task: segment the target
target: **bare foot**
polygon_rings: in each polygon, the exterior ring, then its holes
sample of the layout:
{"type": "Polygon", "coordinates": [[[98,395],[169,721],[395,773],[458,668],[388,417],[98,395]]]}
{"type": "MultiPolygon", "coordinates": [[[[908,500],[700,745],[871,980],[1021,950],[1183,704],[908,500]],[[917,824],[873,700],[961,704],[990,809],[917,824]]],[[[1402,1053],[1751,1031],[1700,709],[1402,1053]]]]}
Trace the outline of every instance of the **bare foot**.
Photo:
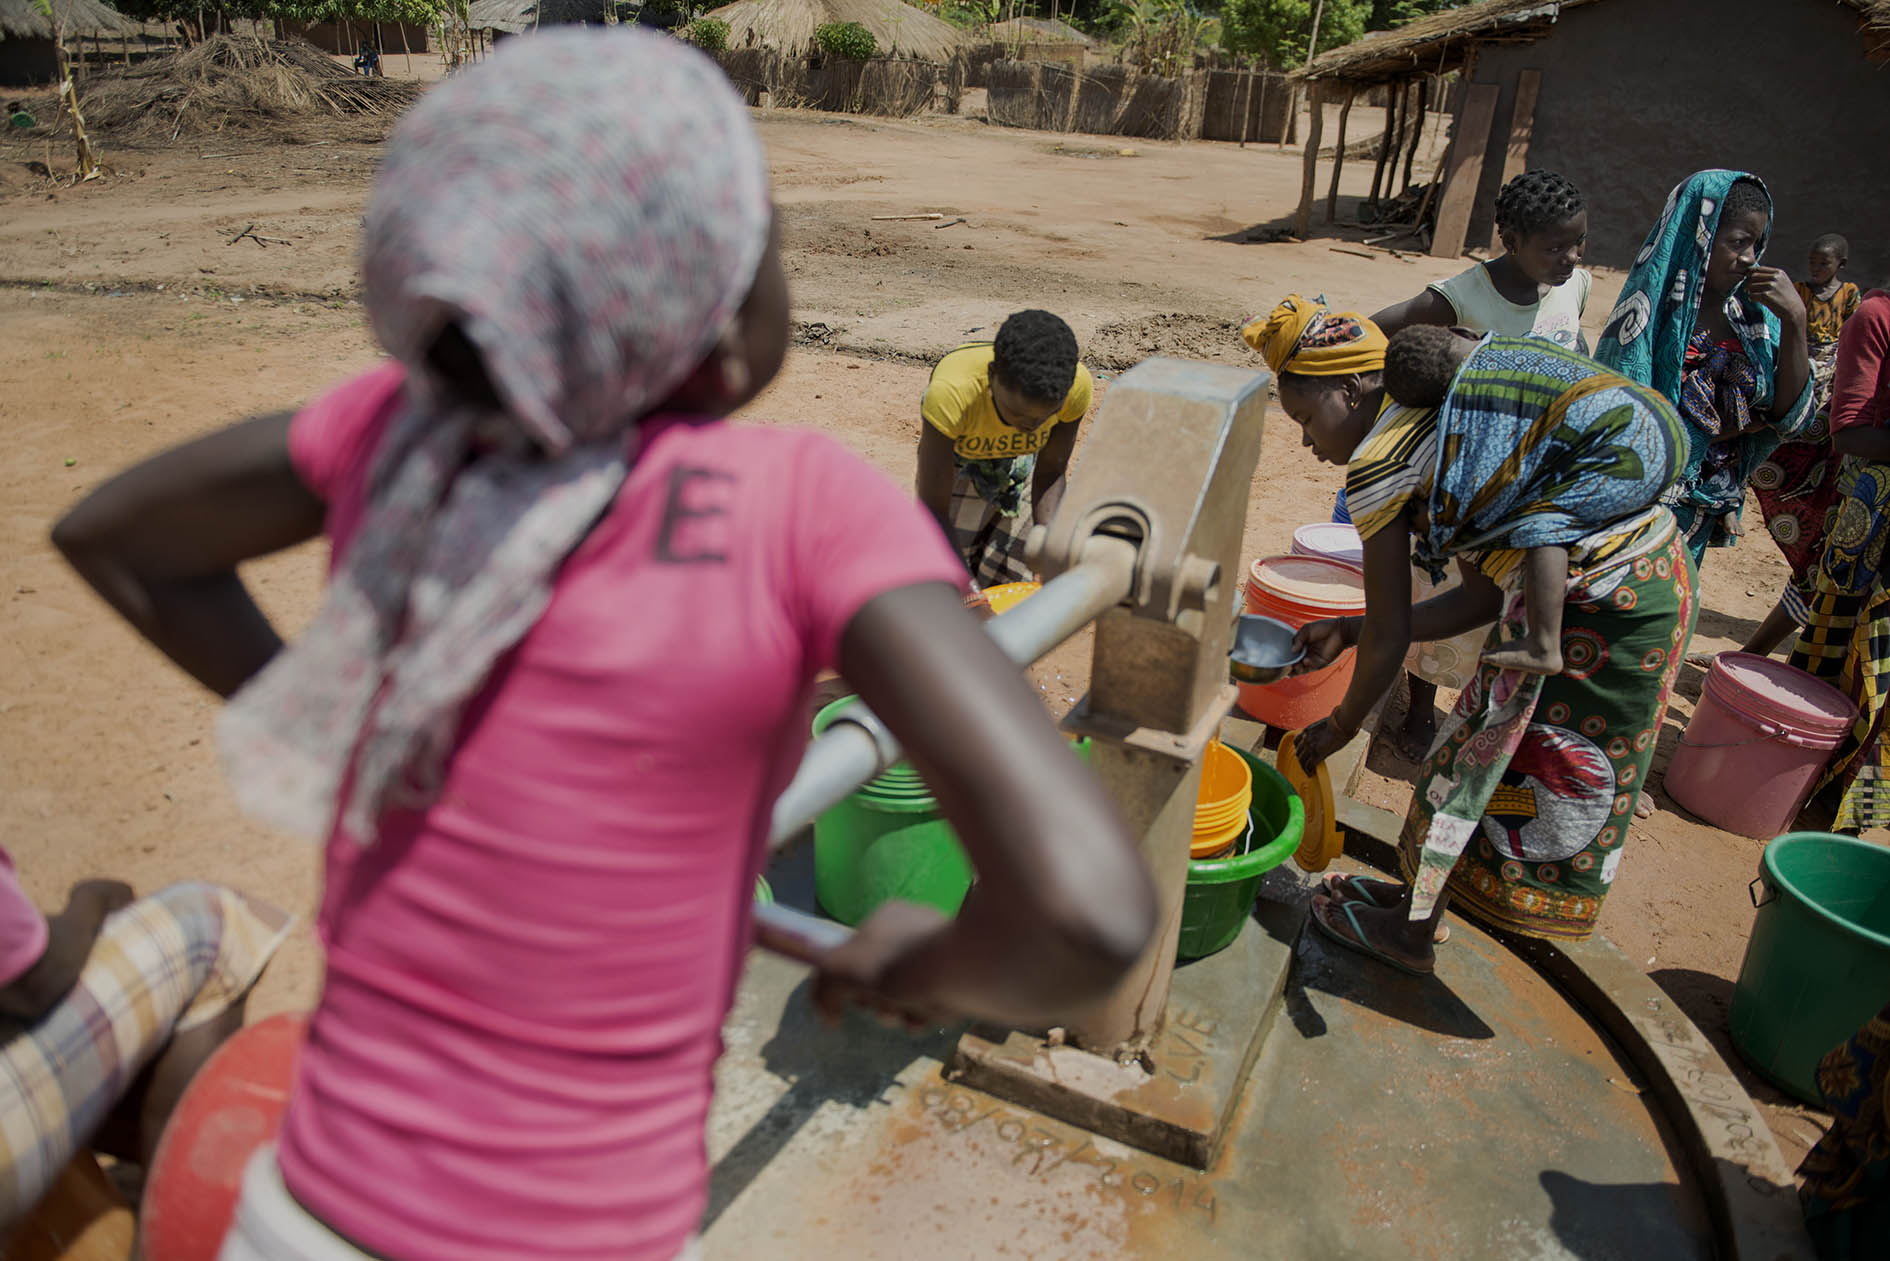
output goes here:
{"type": "Polygon", "coordinates": [[[1517,639],[1484,654],[1483,661],[1505,670],[1518,670],[1529,674],[1554,675],[1561,673],[1564,664],[1559,644],[1539,645],[1517,639]]]}
{"type": "Polygon", "coordinates": [[[1390,733],[1392,748],[1402,759],[1415,764],[1422,763],[1429,753],[1436,736],[1435,713],[1430,705],[1419,706],[1414,703],[1407,711],[1403,722],[1390,733]]]}
{"type": "Polygon", "coordinates": [[[1687,653],[1684,659],[1687,664],[1703,670],[1710,670],[1717,655],[1716,652],[1696,651],[1687,653]]]}

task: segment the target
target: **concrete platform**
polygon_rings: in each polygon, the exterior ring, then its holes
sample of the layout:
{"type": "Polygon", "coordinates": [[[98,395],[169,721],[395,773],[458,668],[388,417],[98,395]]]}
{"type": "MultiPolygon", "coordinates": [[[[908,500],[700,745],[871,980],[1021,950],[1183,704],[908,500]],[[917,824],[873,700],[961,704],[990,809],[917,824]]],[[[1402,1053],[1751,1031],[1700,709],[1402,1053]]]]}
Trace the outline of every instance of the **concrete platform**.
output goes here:
{"type": "MultiPolygon", "coordinates": [[[[1302,936],[1279,1018],[1266,1037],[1220,1154],[1205,1172],[1163,1160],[943,1079],[953,1039],[943,1034],[918,1042],[855,1017],[839,1031],[819,1028],[806,1004],[800,968],[756,954],[729,1025],[709,1137],[714,1172],[704,1240],[710,1258],[1031,1258],[1476,1257],[1687,1258],[1713,1255],[1712,1231],[1701,1199],[1639,1078],[1610,1042],[1531,969],[1473,927],[1460,923],[1435,979],[1416,982],[1302,936]]],[[[770,874],[779,897],[799,903],[806,893],[790,866],[770,874]]]]}

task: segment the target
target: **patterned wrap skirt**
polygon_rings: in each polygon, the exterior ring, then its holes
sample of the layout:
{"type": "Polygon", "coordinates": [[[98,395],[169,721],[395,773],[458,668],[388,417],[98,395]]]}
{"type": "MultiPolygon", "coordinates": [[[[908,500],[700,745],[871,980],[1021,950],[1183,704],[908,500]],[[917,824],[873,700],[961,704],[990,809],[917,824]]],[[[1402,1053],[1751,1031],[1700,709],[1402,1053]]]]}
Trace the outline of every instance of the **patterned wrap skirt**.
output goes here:
{"type": "MultiPolygon", "coordinates": [[[[1537,938],[1585,939],[1591,934],[1617,871],[1663,719],[1697,614],[1696,576],[1683,533],[1668,528],[1652,546],[1572,590],[1564,612],[1562,673],[1541,681],[1485,665],[1463,694],[1419,778],[1402,834],[1402,866],[1414,885],[1413,918],[1447,888],[1455,906],[1494,926],[1537,938]]],[[[1521,608],[1517,599],[1505,620],[1513,632],[1521,608]]],[[[1501,624],[1491,632],[1490,647],[1506,633],[1501,624]]]]}
{"type": "Polygon", "coordinates": [[[1839,476],[1840,502],[1816,575],[1809,616],[1791,657],[1791,664],[1833,683],[1859,706],[1859,717],[1827,767],[1818,788],[1836,787],[1841,795],[1834,827],[1847,830],[1890,825],[1890,769],[1882,736],[1890,688],[1890,593],[1886,593],[1883,571],[1890,534],[1890,465],[1848,459],[1839,476]]]}

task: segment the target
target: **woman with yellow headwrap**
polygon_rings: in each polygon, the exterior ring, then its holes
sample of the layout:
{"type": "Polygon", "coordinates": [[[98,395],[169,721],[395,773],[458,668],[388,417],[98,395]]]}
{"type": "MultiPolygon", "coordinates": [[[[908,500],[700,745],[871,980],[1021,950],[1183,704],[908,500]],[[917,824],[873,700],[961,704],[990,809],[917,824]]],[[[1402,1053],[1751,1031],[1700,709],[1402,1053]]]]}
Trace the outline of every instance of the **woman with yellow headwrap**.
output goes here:
{"type": "MultiPolygon", "coordinates": [[[[1251,321],[1242,330],[1243,339],[1263,356],[1274,374],[1281,408],[1303,426],[1303,444],[1317,451],[1314,433],[1334,430],[1380,385],[1388,340],[1372,320],[1352,312],[1332,313],[1323,302],[1292,294],[1265,318],[1251,321]]],[[[1446,641],[1413,643],[1406,660],[1409,700],[1402,725],[1389,734],[1396,750],[1410,762],[1422,761],[1435,737],[1437,687],[1461,690],[1474,675],[1484,633],[1479,627],[1446,641]]],[[[1420,602],[1458,585],[1454,574],[1438,584],[1421,570],[1414,570],[1414,597],[1420,602]]],[[[1351,521],[1343,488],[1333,511],[1335,521],[1351,521]]]]}
{"type": "Polygon", "coordinates": [[[1282,399],[1324,461],[1342,465],[1364,552],[1365,613],[1309,623],[1295,637],[1307,649],[1300,670],[1318,669],[1354,648],[1357,665],[1344,699],[1294,743],[1309,770],[1347,741],[1396,678],[1411,643],[1456,635],[1501,619],[1444,732],[1420,769],[1401,838],[1405,884],[1335,876],[1312,902],[1313,927],[1340,945],[1412,974],[1432,972],[1436,931],[1447,903],[1506,930],[1543,938],[1583,939],[1592,932],[1616,872],[1696,610],[1691,562],[1672,514],[1659,502],[1685,452],[1684,430],[1667,399],[1543,338],[1495,336],[1425,325],[1400,330],[1386,345],[1380,385],[1341,418],[1301,373],[1281,331],[1282,399]],[[1530,593],[1560,600],[1559,669],[1549,676],[1496,653],[1526,626],[1518,571],[1529,554],[1551,550],[1566,555],[1565,577],[1547,590],[1532,575],[1530,593]],[[1413,557],[1432,574],[1455,562],[1463,582],[1439,597],[1412,603],[1413,557]]]}

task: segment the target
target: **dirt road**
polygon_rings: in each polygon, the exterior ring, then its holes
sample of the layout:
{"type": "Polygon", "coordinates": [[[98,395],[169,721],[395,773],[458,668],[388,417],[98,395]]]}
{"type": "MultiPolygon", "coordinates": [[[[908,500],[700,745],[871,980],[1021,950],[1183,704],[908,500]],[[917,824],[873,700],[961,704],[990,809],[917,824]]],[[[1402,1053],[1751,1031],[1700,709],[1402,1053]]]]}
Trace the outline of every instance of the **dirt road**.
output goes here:
{"type": "MultiPolygon", "coordinates": [[[[127,462],[242,415],[291,406],[376,357],[355,299],[355,231],[379,148],[354,142],[285,146],[242,135],[151,152],[107,151],[117,176],[51,193],[18,164],[43,158],[39,147],[0,142],[0,410],[8,441],[0,466],[0,632],[13,666],[0,676],[0,832],[36,896],[50,903],[77,877],[111,871],[147,888],[188,875],[225,880],[310,912],[316,888],[314,854],[244,823],[227,800],[211,750],[212,703],[123,628],[62,568],[44,537],[61,508],[127,462]],[[232,239],[247,226],[286,245],[232,239]]],[[[781,111],[756,116],[773,164],[801,346],[748,419],[817,426],[837,435],[896,478],[910,479],[925,363],[961,340],[989,336],[1009,310],[1044,305],[1067,316],[1104,379],[1152,353],[1253,364],[1235,332],[1241,320],[1294,289],[1370,312],[1462,267],[1462,262],[1349,253],[1355,242],[1245,243],[1249,228],[1279,225],[1298,199],[1299,157],[1271,146],[1135,143],[1000,130],[960,118],[889,122],[781,111]],[[936,211],[967,223],[875,222],[873,216],[936,211]]],[[[1724,1011],[1752,915],[1746,892],[1760,847],[1665,809],[1637,825],[1602,927],[1724,1044],[1724,1011]]],[[[1249,557],[1286,550],[1294,525],[1325,518],[1340,477],[1301,448],[1295,426],[1273,412],[1245,532],[1249,557]]],[[[1786,571],[1762,535],[1708,564],[1700,646],[1734,646],[1771,604],[1786,571]]],[[[323,554],[315,546],[256,566],[259,594],[287,629],[314,608],[323,554]]],[[[287,948],[254,1000],[259,1014],[308,1003],[319,986],[318,951],[306,932],[287,948]]],[[[1037,675],[1053,705],[1082,690],[1082,655],[1065,649],[1037,675]]],[[[1364,795],[1401,811],[1411,769],[1381,752],[1364,795]]],[[[1767,1111],[1789,1159],[1800,1154],[1819,1128],[1801,1108],[1774,1106],[1767,1111]]],[[[1663,768],[1699,691],[1699,673],[1688,671],[1655,764],[1663,768]]],[[[1605,318],[1621,277],[1600,275],[1588,317],[1592,335],[1605,318]]],[[[1363,193],[1371,163],[1348,163],[1347,197],[1363,193]]]]}

